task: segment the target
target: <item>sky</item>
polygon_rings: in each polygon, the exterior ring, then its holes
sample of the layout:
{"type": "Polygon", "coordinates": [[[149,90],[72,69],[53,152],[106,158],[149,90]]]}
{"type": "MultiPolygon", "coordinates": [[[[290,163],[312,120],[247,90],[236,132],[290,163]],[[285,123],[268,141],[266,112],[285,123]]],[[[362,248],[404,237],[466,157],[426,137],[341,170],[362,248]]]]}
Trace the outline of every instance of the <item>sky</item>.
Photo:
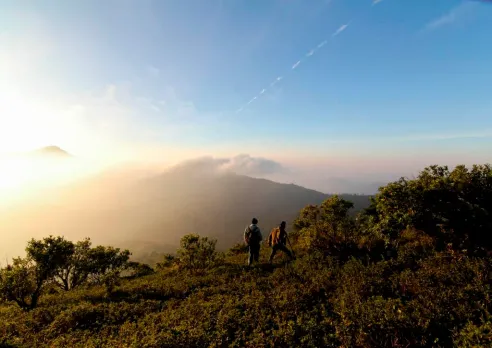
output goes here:
{"type": "Polygon", "coordinates": [[[102,161],[126,161],[142,159],[172,163],[199,156],[233,157],[242,154],[274,160],[304,173],[305,181],[320,182],[327,176],[363,176],[376,181],[388,174],[413,172],[431,164],[489,163],[492,146],[492,4],[483,1],[443,0],[310,0],[246,0],[174,1],[156,0],[54,1],[0,0],[0,153],[24,151],[47,145],[56,145],[77,156],[102,161]],[[314,170],[322,173],[315,178],[310,173],[314,170]]]}

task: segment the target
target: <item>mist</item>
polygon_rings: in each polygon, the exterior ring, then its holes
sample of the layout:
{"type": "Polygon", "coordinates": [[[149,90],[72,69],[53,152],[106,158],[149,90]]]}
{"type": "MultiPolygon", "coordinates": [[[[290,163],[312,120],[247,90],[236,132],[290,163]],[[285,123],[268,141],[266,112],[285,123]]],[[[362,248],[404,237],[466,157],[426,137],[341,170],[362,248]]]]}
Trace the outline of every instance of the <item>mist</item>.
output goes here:
{"type": "MultiPolygon", "coordinates": [[[[104,244],[128,248],[136,253],[157,251],[174,252],[178,246],[180,237],[187,233],[198,233],[219,239],[218,245],[225,248],[241,240],[244,227],[254,215],[260,219],[260,226],[267,231],[281,220],[292,220],[304,205],[321,203],[331,193],[343,193],[372,194],[385,182],[369,175],[365,178],[331,176],[329,168],[315,172],[280,163],[274,160],[242,154],[231,157],[202,157],[186,160],[171,166],[156,162],[140,162],[109,164],[96,163],[68,155],[47,156],[44,152],[21,157],[24,165],[21,169],[30,173],[23,185],[8,189],[4,189],[0,209],[0,235],[2,239],[0,255],[4,260],[23,254],[27,241],[33,238],[39,239],[51,235],[61,235],[75,242],[89,236],[94,244],[104,244]]],[[[7,173],[12,162],[12,158],[3,161],[3,172],[7,173]]],[[[362,207],[367,197],[355,198],[362,207]]]]}

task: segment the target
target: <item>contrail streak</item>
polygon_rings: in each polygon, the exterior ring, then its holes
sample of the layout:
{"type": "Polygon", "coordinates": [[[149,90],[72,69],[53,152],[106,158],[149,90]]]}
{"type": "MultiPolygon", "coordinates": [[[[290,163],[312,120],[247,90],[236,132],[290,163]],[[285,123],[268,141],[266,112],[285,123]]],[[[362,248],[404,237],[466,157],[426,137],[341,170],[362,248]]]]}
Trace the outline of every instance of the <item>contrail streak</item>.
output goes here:
{"type": "Polygon", "coordinates": [[[256,95],[255,97],[254,97],[246,104],[248,105],[252,103],[253,101],[257,99],[256,95]]]}
{"type": "Polygon", "coordinates": [[[272,87],[281,80],[282,80],[283,77],[281,76],[277,77],[270,85],[272,87]]]}
{"type": "MultiPolygon", "coordinates": [[[[328,40],[324,40],[317,45],[316,48],[311,49],[309,52],[305,54],[305,57],[309,57],[313,56],[316,52],[328,43],[328,40]]],[[[339,35],[349,27],[352,21],[349,22],[340,26],[331,36],[333,38],[339,35]]],[[[254,101],[260,96],[266,92],[266,90],[264,87],[259,94],[251,99],[247,104],[237,110],[236,113],[242,112],[246,106],[250,105],[254,101]]],[[[282,76],[278,76],[274,81],[270,83],[270,87],[276,86],[275,85],[284,78],[282,76]]],[[[294,70],[301,64],[302,60],[298,60],[295,64],[291,66],[291,70],[294,70]]],[[[372,0],[372,7],[382,2],[384,0],[372,0]]],[[[471,1],[475,1],[492,2],[492,0],[468,0],[471,1]]]]}
{"type": "Polygon", "coordinates": [[[345,24],[338,28],[332,36],[332,37],[336,37],[337,36],[345,30],[347,30],[345,29],[349,26],[349,22],[348,24],[345,24]]]}

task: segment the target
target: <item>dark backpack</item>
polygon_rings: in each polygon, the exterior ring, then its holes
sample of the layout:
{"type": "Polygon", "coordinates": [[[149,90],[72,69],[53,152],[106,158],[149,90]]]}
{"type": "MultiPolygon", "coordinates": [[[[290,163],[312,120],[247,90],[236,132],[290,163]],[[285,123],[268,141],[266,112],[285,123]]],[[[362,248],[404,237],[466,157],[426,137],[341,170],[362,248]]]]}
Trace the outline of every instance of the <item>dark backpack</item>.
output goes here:
{"type": "Polygon", "coordinates": [[[256,225],[255,227],[252,231],[251,226],[248,226],[248,230],[246,234],[246,238],[248,242],[248,244],[255,244],[259,243],[258,231],[258,227],[256,225]]]}

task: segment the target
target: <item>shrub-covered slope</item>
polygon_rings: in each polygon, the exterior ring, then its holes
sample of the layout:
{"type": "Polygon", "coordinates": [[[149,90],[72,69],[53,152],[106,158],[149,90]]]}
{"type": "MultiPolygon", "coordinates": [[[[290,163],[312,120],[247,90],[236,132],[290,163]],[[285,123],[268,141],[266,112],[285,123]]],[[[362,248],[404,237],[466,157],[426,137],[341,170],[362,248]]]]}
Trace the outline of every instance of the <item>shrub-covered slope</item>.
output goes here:
{"type": "MultiPolygon", "coordinates": [[[[347,213],[352,204],[335,195],[318,206],[309,206],[303,209],[293,224],[297,229],[289,234],[297,259],[291,263],[280,252],[272,265],[267,265],[270,249],[263,244],[260,263],[250,268],[246,266],[247,255],[243,245],[237,245],[224,255],[216,252],[214,241],[195,235],[185,236],[176,255],[166,256],[151,275],[147,268],[133,264],[133,270],[125,277],[97,283],[91,281],[66,292],[46,281],[36,309],[21,309],[15,302],[5,300],[0,307],[0,341],[6,347],[246,347],[451,347],[490,347],[492,343],[491,265],[490,228],[491,221],[492,171],[490,166],[478,166],[470,170],[459,166],[451,172],[444,167],[427,168],[416,180],[403,180],[387,185],[375,196],[372,206],[354,219],[347,213]]],[[[9,270],[3,268],[1,281],[4,286],[9,270]]],[[[32,275],[40,268],[31,259],[32,275]]],[[[91,251],[86,254],[90,261],[97,253],[91,251]]],[[[60,266],[54,261],[50,261],[54,270],[60,266]]]]}

